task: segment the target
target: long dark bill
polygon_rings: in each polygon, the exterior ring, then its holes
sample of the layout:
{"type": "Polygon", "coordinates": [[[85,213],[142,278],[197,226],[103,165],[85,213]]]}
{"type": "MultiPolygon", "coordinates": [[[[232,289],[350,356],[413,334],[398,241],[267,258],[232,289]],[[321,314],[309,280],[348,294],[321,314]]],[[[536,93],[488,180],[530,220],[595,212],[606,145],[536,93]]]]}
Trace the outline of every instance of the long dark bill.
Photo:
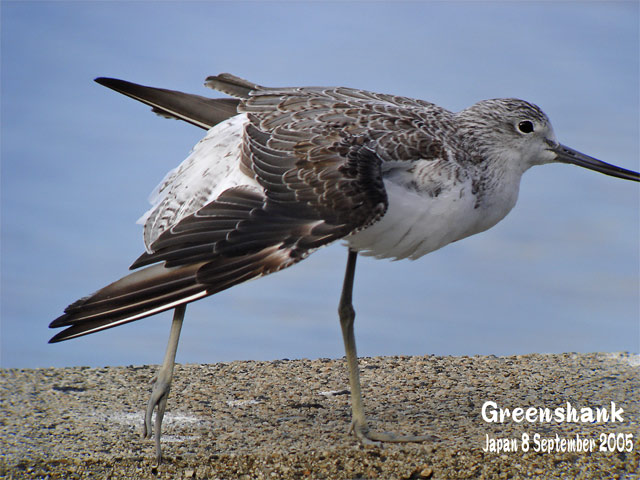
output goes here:
{"type": "Polygon", "coordinates": [[[549,148],[558,155],[557,161],[559,162],[577,165],[582,167],[615,177],[638,182],[640,179],[640,173],[625,169],[599,160],[572,149],[561,144],[549,148]]]}

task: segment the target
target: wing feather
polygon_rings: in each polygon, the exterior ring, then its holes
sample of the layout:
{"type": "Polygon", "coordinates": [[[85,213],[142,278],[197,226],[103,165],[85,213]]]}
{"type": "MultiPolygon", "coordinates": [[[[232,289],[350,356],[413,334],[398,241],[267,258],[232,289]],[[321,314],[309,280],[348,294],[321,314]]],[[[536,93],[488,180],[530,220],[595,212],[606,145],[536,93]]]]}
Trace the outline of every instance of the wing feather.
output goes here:
{"type": "Polygon", "coordinates": [[[113,78],[99,77],[94,80],[100,84],[141,102],[151,106],[153,112],[171,118],[182,120],[204,129],[208,129],[237,114],[238,99],[213,99],[191,94],[187,94],[182,92],[145,86],[113,78]]]}
{"type": "Polygon", "coordinates": [[[223,290],[239,283],[283,269],[305,258],[317,248],[361,230],[378,221],[386,211],[388,202],[384,179],[387,172],[409,171],[415,161],[441,160],[446,154],[435,138],[448,133],[433,129],[442,124],[436,117],[451,114],[427,102],[341,87],[266,88],[228,74],[207,78],[207,85],[241,99],[211,103],[201,97],[104,79],[102,83],[168,114],[204,127],[214,122],[225,108],[244,114],[228,120],[208,133],[209,143],[199,144],[191,158],[172,173],[158,190],[157,204],[146,217],[145,235],[147,251],[133,263],[132,268],[146,267],[67,307],[64,315],[52,322],[51,327],[68,326],[51,340],[60,341],[136,320],[223,290]],[[199,117],[177,114],[176,99],[205,109],[223,106],[222,110],[199,117]],[[210,171],[207,161],[216,166],[216,175],[205,180],[210,171]],[[234,137],[221,148],[216,147],[228,134],[234,137]],[[232,173],[229,181],[224,180],[225,168],[232,173]]]}

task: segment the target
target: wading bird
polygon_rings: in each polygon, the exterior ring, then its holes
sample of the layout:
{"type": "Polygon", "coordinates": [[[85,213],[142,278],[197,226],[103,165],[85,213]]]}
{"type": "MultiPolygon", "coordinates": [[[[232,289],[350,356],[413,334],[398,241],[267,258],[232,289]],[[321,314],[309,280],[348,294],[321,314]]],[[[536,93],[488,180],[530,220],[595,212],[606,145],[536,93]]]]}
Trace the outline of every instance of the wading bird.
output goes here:
{"type": "Polygon", "coordinates": [[[353,325],[352,289],[358,252],[380,258],[415,259],[455,241],[489,229],[506,216],[516,203],[522,174],[532,166],[555,162],[573,164],[623,179],[640,181],[639,174],[592,158],[558,143],[547,116],[536,105],[517,99],[484,100],[456,114],[427,101],[340,87],[267,88],[227,74],[209,77],[205,85],[236,98],[214,99],[102,77],[95,81],[153,107],[153,111],[207,129],[207,133],[184,162],[165,177],[152,196],[153,205],[143,218],[145,252],[130,266],[137,271],[70,305],[49,327],[68,327],[49,340],[54,343],[99,331],[175,308],[168,346],[146,409],[144,435],[152,436],[151,417],[157,405],[155,436],[157,461],[161,458],[160,436],[186,304],[246,281],[293,265],[323,246],[343,238],[349,251],[339,311],[351,389],[352,431],[362,443],[385,441],[410,442],[427,440],[429,436],[399,436],[371,431],[364,415],[353,325]]]}

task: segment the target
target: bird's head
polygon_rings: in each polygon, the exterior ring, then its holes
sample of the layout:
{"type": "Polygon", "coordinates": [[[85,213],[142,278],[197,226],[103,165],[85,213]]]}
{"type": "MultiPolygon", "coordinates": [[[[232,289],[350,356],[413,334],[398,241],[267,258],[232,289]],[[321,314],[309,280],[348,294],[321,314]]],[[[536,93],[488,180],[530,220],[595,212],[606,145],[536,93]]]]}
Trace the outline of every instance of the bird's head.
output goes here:
{"type": "Polygon", "coordinates": [[[608,175],[629,180],[640,181],[640,174],[601,161],[565,146],[558,142],[548,117],[540,108],[533,104],[519,99],[492,99],[479,102],[458,113],[466,144],[468,150],[477,150],[484,159],[508,162],[522,172],[535,165],[551,163],[566,163],[576,165],[608,175]]]}

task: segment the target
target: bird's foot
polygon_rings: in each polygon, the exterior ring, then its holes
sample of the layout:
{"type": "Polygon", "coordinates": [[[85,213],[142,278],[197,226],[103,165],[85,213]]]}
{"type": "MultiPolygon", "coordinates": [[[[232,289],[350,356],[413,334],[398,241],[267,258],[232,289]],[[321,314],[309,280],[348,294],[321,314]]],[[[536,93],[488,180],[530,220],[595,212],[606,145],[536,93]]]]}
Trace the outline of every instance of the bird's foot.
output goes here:
{"type": "Polygon", "coordinates": [[[160,464],[162,456],[161,447],[161,433],[162,423],[166,407],[171,385],[171,376],[167,377],[161,370],[151,381],[154,382],[151,395],[148,402],[144,421],[143,438],[151,438],[153,430],[152,421],[153,411],[157,405],[157,409],[155,427],[155,436],[156,458],[157,463],[160,464]]]}
{"type": "Polygon", "coordinates": [[[366,423],[364,424],[356,422],[353,422],[351,426],[351,430],[362,445],[371,445],[380,446],[380,444],[384,442],[393,443],[409,443],[432,442],[436,442],[440,440],[436,435],[398,435],[387,432],[379,432],[371,431],[366,423]]]}

